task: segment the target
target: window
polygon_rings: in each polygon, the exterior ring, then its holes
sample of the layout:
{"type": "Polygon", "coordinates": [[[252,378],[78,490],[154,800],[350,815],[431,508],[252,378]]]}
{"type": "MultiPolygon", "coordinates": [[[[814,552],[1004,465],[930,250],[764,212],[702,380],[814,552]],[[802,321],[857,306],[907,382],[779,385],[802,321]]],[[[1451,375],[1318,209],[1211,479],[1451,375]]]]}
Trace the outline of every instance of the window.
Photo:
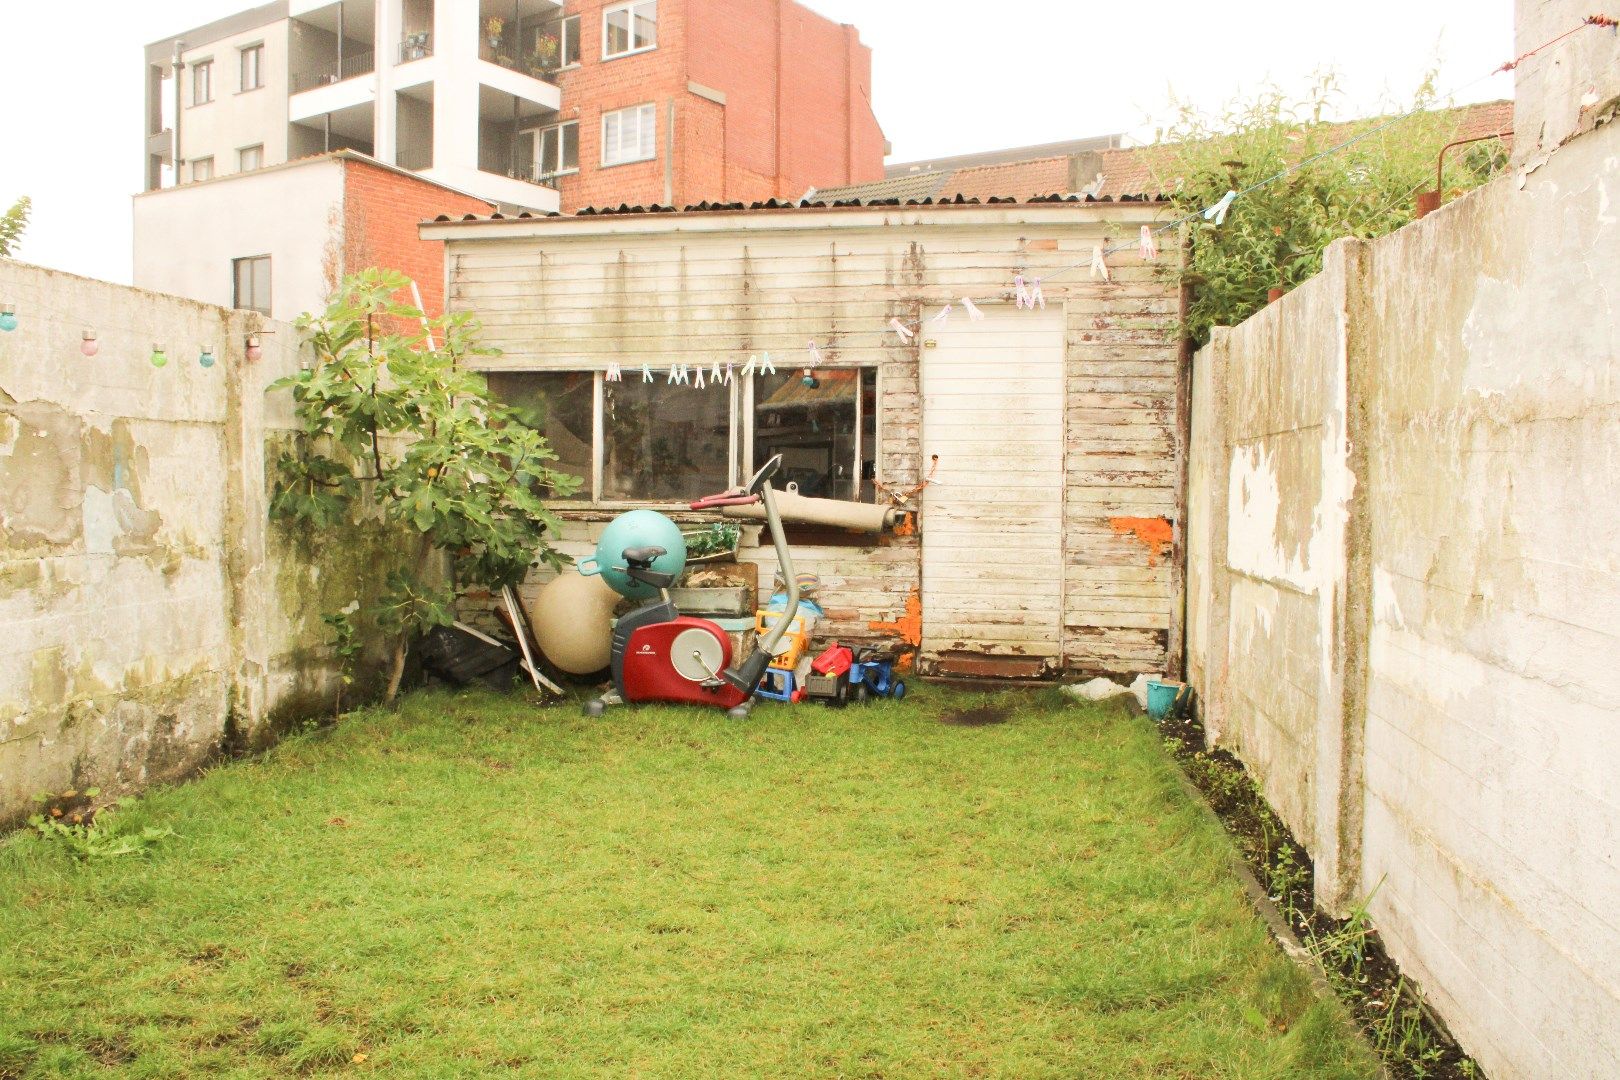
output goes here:
{"type": "Polygon", "coordinates": [[[680,503],[736,485],[776,453],[784,456],[784,482],[793,481],[807,496],[874,501],[877,372],[874,368],[825,368],[817,371],[817,386],[805,387],[800,369],[750,377],[738,374],[735,388],[668,386],[666,368],[647,384],[630,364],[623,382],[608,382],[599,374],[583,372],[488,372],[491,394],[516,408],[521,418],[542,433],[561,459],[556,467],[587,479],[576,501],[602,503],[680,503]]]}
{"type": "Polygon", "coordinates": [[[240,49],[240,90],[247,91],[264,87],[263,71],[264,46],[259,44],[240,49]]]}
{"type": "Polygon", "coordinates": [[[271,315],[271,258],[267,256],[233,259],[233,308],[255,311],[267,316],[271,315]]]}
{"type": "Polygon", "coordinates": [[[212,179],[214,175],[214,158],[211,156],[192,160],[191,165],[191,180],[195,182],[212,179]]]}
{"type": "Polygon", "coordinates": [[[585,484],[572,499],[589,501],[593,458],[593,429],[595,378],[591,373],[502,373],[487,373],[487,381],[492,396],[513,408],[523,423],[543,435],[552,451],[559,457],[551,466],[558,471],[584,478],[585,484]]]}
{"type": "Polygon", "coordinates": [[[533,179],[545,180],[556,176],[578,172],[578,122],[568,122],[563,124],[528,131],[524,133],[530,140],[525,148],[532,158],[528,175],[533,179]]]}
{"type": "Polygon", "coordinates": [[[212,60],[205,60],[193,64],[191,69],[192,81],[192,102],[194,106],[211,102],[213,98],[212,77],[212,60]]]}
{"type": "Polygon", "coordinates": [[[656,0],[638,0],[634,2],[605,9],[603,16],[603,55],[604,59],[656,48],[657,10],[656,0]]]}
{"type": "Polygon", "coordinates": [[[602,166],[610,166],[656,158],[656,108],[653,103],[602,114],[602,166]]]}
{"type": "Polygon", "coordinates": [[[263,146],[261,144],[243,148],[239,150],[239,171],[244,172],[256,170],[263,166],[263,146]]]}
{"type": "Polygon", "coordinates": [[[565,67],[579,64],[581,57],[580,29],[581,21],[580,16],[576,15],[562,19],[558,27],[558,34],[560,41],[560,64],[565,67]]]}
{"type": "Polygon", "coordinates": [[[751,473],[777,454],[784,456],[780,486],[796,482],[799,492],[811,497],[872,502],[875,454],[876,369],[818,369],[814,388],[804,385],[800,369],[754,377],[753,450],[751,473]]]}

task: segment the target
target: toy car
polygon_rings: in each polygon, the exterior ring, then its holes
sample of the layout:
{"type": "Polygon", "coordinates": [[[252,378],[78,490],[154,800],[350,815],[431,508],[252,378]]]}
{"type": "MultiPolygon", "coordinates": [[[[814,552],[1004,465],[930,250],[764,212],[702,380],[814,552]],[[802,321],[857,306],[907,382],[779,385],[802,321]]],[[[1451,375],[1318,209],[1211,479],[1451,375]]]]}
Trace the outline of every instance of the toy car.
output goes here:
{"type": "Polygon", "coordinates": [[[849,702],[854,654],[852,649],[834,643],[812,662],[804,687],[804,696],[819,700],[833,707],[842,707],[849,702]]]}
{"type": "Polygon", "coordinates": [[[900,700],[905,697],[906,687],[905,681],[894,678],[895,655],[889,650],[869,646],[856,650],[849,674],[850,683],[856,702],[864,702],[874,695],[900,700]]]}

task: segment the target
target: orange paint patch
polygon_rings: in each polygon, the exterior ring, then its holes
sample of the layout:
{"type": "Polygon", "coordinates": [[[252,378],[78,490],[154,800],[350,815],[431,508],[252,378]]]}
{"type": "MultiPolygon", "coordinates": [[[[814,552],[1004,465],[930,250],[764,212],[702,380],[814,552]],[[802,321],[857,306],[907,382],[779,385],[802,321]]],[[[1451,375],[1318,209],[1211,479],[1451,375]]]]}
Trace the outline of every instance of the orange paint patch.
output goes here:
{"type": "Polygon", "coordinates": [[[904,614],[892,622],[871,621],[868,629],[879,632],[891,633],[913,647],[920,646],[922,625],[922,610],[919,590],[913,589],[907,598],[904,614]]]}
{"type": "Polygon", "coordinates": [[[1111,525],[1115,532],[1122,535],[1131,533],[1149,549],[1148,566],[1155,566],[1167,547],[1173,542],[1173,529],[1168,519],[1161,518],[1118,517],[1109,519],[1111,525]]]}

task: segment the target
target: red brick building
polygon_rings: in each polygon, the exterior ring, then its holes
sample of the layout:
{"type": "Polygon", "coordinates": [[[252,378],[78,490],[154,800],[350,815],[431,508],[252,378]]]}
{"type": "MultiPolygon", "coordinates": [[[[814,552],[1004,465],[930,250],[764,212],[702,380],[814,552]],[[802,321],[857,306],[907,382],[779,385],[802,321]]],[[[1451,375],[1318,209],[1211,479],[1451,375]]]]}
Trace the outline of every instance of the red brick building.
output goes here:
{"type": "Polygon", "coordinates": [[[571,62],[555,74],[563,103],[558,120],[576,125],[577,171],[558,177],[563,211],[591,205],[672,204],[799,197],[812,187],[860,183],[882,178],[885,143],[871,103],[871,52],[853,26],[835,23],[790,0],[656,0],[628,5],[622,0],[573,0],[565,5],[565,37],[577,33],[579,44],[563,43],[571,62]],[[606,164],[621,153],[605,153],[604,138],[616,133],[604,116],[639,109],[638,126],[650,116],[652,133],[623,164],[606,164]],[[631,48],[611,55],[608,19],[626,11],[648,32],[646,45],[632,31],[631,48]]]}

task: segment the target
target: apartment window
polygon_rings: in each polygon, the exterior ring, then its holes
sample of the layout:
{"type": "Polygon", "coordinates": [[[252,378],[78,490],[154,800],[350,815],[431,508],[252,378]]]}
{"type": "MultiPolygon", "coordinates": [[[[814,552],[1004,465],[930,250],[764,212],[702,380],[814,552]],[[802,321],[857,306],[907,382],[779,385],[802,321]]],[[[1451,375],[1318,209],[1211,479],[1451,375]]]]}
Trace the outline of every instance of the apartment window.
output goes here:
{"type": "Polygon", "coordinates": [[[264,47],[261,43],[240,50],[240,90],[247,91],[263,87],[264,83],[263,67],[264,47]]]}
{"type": "Polygon", "coordinates": [[[602,120],[602,166],[611,166],[656,158],[656,107],[652,104],[646,104],[603,114],[602,120]]]}
{"type": "Polygon", "coordinates": [[[190,164],[192,182],[212,179],[214,175],[214,158],[210,156],[192,160],[190,164]]]}
{"type": "Polygon", "coordinates": [[[263,144],[243,148],[239,150],[239,171],[244,172],[256,170],[263,167],[263,144]]]}
{"type": "Polygon", "coordinates": [[[533,156],[532,172],[534,179],[544,179],[578,171],[578,125],[576,121],[562,124],[528,131],[523,133],[532,140],[529,149],[533,156]]]}
{"type": "Polygon", "coordinates": [[[657,12],[657,0],[638,0],[605,9],[603,15],[603,55],[605,59],[656,48],[657,12]]]}
{"type": "Polygon", "coordinates": [[[233,308],[251,310],[267,316],[271,314],[271,258],[267,255],[233,260],[233,308]]]}
{"type": "Polygon", "coordinates": [[[192,64],[191,68],[192,86],[192,102],[193,106],[208,103],[213,100],[212,68],[212,60],[206,60],[192,64]]]}
{"type": "Polygon", "coordinates": [[[874,368],[819,369],[816,387],[805,387],[800,369],[771,376],[739,376],[734,387],[668,387],[664,371],[650,384],[635,376],[616,383],[590,372],[502,372],[487,374],[492,395],[515,408],[521,420],[542,433],[559,456],[558,468],[587,480],[576,500],[605,504],[658,502],[677,503],[734,486],[776,453],[784,456],[784,476],[808,495],[874,501],[877,372],[874,368]]]}
{"type": "Polygon", "coordinates": [[[562,19],[558,27],[558,35],[560,43],[560,65],[566,67],[579,64],[581,59],[581,50],[580,33],[581,21],[580,16],[576,15],[562,19]]]}

